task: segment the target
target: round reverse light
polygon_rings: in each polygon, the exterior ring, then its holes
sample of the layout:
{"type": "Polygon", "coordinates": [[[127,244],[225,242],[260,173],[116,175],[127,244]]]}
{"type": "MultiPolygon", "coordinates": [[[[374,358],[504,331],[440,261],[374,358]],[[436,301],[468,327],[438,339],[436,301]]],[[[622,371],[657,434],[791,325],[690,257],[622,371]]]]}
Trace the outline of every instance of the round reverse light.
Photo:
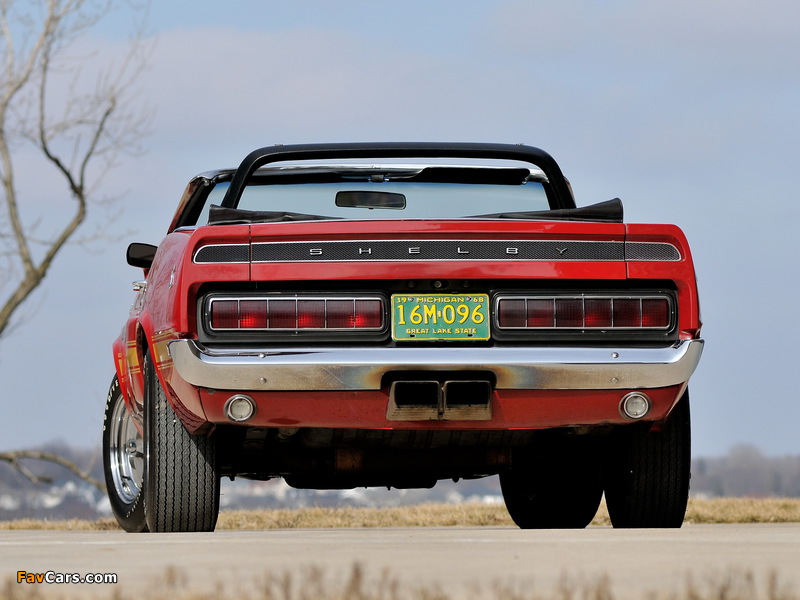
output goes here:
{"type": "Polygon", "coordinates": [[[623,416],[633,420],[637,420],[642,418],[650,412],[652,405],[650,399],[646,394],[639,392],[632,392],[624,396],[620,404],[620,411],[623,416]]]}
{"type": "Polygon", "coordinates": [[[225,413],[229,420],[236,422],[245,422],[251,419],[256,413],[256,405],[253,399],[247,395],[237,394],[227,400],[224,408],[225,413]]]}

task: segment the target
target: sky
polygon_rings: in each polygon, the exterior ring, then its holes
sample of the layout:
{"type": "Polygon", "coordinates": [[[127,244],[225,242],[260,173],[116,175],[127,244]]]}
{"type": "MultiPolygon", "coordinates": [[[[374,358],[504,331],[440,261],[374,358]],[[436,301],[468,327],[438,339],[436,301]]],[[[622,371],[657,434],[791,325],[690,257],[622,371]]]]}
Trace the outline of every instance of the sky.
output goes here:
{"type": "MultiPolygon", "coordinates": [[[[153,2],[146,19],[151,64],[138,80],[135,101],[152,117],[141,150],[104,175],[97,197],[117,197],[113,203],[93,205],[80,237],[59,256],[45,282],[25,306],[13,330],[0,340],[0,451],[32,447],[56,440],[89,448],[100,444],[105,396],[113,374],[111,345],[124,323],[134,294],[130,285],[142,272],[125,264],[125,249],[130,241],[160,242],[188,179],[208,169],[236,166],[250,150],[275,143],[375,141],[479,141],[530,144],[552,153],[573,185],[578,206],[621,197],[628,222],[676,223],[688,234],[698,272],[706,349],[691,385],[694,455],[719,456],[738,444],[753,444],[769,455],[800,454],[800,408],[793,374],[798,370],[798,193],[796,184],[800,127],[800,5],[790,0],[691,0],[405,1],[401,3],[237,0],[226,2],[153,2]]],[[[70,200],[54,175],[39,172],[24,147],[18,148],[28,222],[39,221],[43,232],[70,200]]],[[[82,38],[87,72],[124,54],[133,20],[121,9],[82,38]]]]}

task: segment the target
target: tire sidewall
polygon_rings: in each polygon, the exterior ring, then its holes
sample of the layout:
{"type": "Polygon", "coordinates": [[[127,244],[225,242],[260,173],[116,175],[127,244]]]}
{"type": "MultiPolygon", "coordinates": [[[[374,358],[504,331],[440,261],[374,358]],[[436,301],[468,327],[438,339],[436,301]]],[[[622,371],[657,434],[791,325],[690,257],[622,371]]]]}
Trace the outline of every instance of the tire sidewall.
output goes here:
{"type": "Polygon", "coordinates": [[[143,430],[145,459],[144,468],[145,493],[143,499],[148,527],[153,531],[159,531],[152,522],[154,518],[155,499],[152,495],[157,486],[153,480],[155,471],[153,467],[153,462],[156,458],[153,435],[154,430],[155,406],[157,400],[153,381],[158,378],[154,371],[155,368],[149,355],[146,354],[144,364],[144,407],[143,430]]]}
{"type": "Polygon", "coordinates": [[[144,438],[145,457],[144,474],[145,483],[144,511],[149,530],[155,532],[214,531],[219,509],[219,477],[213,443],[202,436],[195,437],[187,432],[174,411],[160,383],[155,365],[149,355],[145,359],[144,438]],[[207,464],[213,465],[209,470],[202,472],[197,468],[210,453],[211,459],[207,464]]]}

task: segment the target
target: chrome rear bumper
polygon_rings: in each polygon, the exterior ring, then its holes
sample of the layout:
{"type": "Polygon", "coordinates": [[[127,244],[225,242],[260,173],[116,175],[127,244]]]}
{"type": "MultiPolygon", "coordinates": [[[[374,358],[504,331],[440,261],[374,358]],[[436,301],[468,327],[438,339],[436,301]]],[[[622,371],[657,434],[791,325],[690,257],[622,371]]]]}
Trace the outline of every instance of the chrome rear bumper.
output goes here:
{"type": "Polygon", "coordinates": [[[491,371],[495,376],[497,389],[633,389],[665,387],[685,383],[697,367],[703,348],[704,340],[687,340],[667,348],[513,347],[467,348],[394,348],[348,347],[244,349],[232,350],[203,347],[194,340],[172,340],[168,347],[177,374],[192,385],[213,389],[265,391],[306,391],[379,390],[384,375],[390,372],[415,371],[491,371]]]}

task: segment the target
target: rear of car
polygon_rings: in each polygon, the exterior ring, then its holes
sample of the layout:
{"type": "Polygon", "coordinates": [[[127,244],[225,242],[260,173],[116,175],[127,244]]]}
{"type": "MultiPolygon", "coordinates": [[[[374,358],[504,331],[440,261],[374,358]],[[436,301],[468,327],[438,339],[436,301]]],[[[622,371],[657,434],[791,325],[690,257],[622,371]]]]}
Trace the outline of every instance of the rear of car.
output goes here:
{"type": "Polygon", "coordinates": [[[252,152],[237,169],[203,174],[190,183],[163,242],[157,247],[133,244],[128,262],[145,270],[132,311],[115,348],[117,371],[107,403],[104,454],[112,506],[122,526],[131,531],[210,530],[217,519],[220,477],[281,478],[298,488],[341,489],[364,486],[431,487],[439,480],[499,475],[509,513],[520,527],[586,527],[605,493],[614,526],[680,526],[688,497],[690,445],[688,381],[702,353],[698,299],[690,250],[683,234],[676,226],[624,224],[619,200],[576,209],[570,186],[552,157],[527,146],[468,144],[348,144],[268,147],[252,152]]]}

